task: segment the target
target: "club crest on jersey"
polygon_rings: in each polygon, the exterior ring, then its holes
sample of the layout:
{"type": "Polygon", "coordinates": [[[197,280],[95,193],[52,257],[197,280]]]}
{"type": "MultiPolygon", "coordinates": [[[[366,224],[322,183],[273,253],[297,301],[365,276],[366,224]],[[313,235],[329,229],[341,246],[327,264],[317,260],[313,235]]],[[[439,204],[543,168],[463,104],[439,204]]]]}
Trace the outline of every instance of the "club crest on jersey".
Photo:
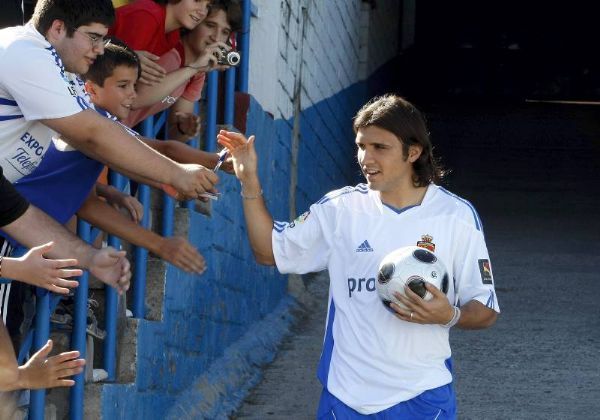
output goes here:
{"type": "Polygon", "coordinates": [[[357,247],[356,252],[373,252],[373,248],[372,248],[367,240],[365,240],[357,247]]]}
{"type": "Polygon", "coordinates": [[[479,259],[478,262],[481,277],[483,285],[484,284],[493,284],[491,267],[488,259],[479,259]]]}
{"type": "Polygon", "coordinates": [[[433,241],[433,237],[430,235],[426,234],[421,236],[421,240],[417,242],[416,246],[426,249],[432,252],[435,252],[435,244],[431,241],[433,241]]]}

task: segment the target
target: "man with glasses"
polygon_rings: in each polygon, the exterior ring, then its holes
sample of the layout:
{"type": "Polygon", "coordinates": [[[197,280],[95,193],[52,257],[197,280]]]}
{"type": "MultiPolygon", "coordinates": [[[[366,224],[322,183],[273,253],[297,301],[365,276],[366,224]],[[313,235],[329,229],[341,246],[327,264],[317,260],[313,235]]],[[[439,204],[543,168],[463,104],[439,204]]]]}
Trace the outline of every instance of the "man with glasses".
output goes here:
{"type": "Polygon", "coordinates": [[[0,30],[0,164],[4,169],[5,176],[13,183],[34,171],[42,159],[54,134],[58,133],[72,146],[141,182],[153,182],[173,186],[183,198],[194,198],[207,191],[213,191],[218,178],[213,172],[199,165],[178,164],[147,147],[118,125],[90,110],[85,98],[79,96],[75,88],[80,81],[75,75],[85,74],[98,55],[103,54],[105,36],[114,19],[114,9],[110,0],[39,0],[31,20],[25,25],[0,30]]]}

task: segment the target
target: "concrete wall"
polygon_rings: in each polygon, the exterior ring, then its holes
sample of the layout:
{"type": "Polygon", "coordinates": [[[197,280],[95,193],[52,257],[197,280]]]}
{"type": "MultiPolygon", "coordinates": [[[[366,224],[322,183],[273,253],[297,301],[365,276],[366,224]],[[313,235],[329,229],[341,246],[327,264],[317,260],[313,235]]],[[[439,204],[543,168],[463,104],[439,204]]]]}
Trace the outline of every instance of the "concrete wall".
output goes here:
{"type": "Polygon", "coordinates": [[[259,15],[252,18],[250,36],[250,64],[249,93],[253,95],[266,111],[278,118],[288,119],[293,116],[294,86],[302,77],[303,95],[301,102],[301,109],[309,108],[365,79],[397,54],[400,22],[400,8],[403,2],[396,0],[378,0],[376,9],[360,0],[329,0],[325,1],[309,0],[253,0],[259,15]]]}
{"type": "MultiPolygon", "coordinates": [[[[399,7],[396,0],[378,1],[378,8],[372,11],[359,0],[304,1],[300,0],[255,0],[259,15],[251,20],[250,103],[247,112],[247,134],[255,134],[260,163],[260,175],[268,208],[276,220],[286,220],[305,210],[328,190],[356,182],[357,169],[351,122],[352,116],[368,98],[366,77],[396,53],[397,22],[392,13],[399,7]],[[385,46],[377,40],[390,40],[385,46]]],[[[101,395],[101,405],[104,418],[157,418],[223,418],[240,403],[246,391],[260,379],[258,366],[271,360],[291,321],[290,310],[296,303],[287,293],[287,279],[272,268],[258,266],[253,259],[247,242],[238,183],[232,176],[221,175],[222,199],[212,204],[212,217],[191,213],[189,237],[207,259],[209,270],[198,278],[168,267],[163,315],[158,321],[141,320],[137,325],[137,375],[134,383],[105,385],[101,395]]]]}

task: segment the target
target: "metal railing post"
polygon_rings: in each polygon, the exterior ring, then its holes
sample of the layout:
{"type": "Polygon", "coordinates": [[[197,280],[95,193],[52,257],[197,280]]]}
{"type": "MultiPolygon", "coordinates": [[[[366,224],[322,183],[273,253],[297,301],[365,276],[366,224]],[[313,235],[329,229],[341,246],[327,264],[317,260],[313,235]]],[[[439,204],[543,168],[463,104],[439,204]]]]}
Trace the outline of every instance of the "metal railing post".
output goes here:
{"type": "Polygon", "coordinates": [[[243,0],[241,4],[242,8],[242,28],[238,35],[238,44],[242,59],[239,68],[240,68],[238,78],[238,90],[247,94],[248,90],[249,57],[250,33],[251,1],[252,0],[243,0]]]}
{"type": "Polygon", "coordinates": [[[218,92],[218,72],[212,71],[207,74],[207,90],[206,95],[207,103],[205,139],[205,150],[213,153],[216,149],[216,132],[218,92]]]}

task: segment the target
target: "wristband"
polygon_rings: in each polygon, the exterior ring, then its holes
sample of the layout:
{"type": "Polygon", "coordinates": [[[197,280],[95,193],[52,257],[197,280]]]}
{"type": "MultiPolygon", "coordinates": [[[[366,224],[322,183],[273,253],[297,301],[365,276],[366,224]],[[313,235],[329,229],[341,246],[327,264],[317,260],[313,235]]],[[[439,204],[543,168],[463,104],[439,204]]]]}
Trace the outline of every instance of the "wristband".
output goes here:
{"type": "Polygon", "coordinates": [[[457,324],[459,320],[461,315],[461,311],[460,310],[457,306],[453,306],[454,312],[454,313],[451,319],[448,323],[441,325],[445,328],[450,328],[457,324]]]}
{"type": "Polygon", "coordinates": [[[246,200],[251,200],[256,199],[262,196],[263,194],[263,190],[261,189],[259,193],[255,195],[250,196],[246,195],[241,191],[240,192],[241,197],[246,200]]]}

